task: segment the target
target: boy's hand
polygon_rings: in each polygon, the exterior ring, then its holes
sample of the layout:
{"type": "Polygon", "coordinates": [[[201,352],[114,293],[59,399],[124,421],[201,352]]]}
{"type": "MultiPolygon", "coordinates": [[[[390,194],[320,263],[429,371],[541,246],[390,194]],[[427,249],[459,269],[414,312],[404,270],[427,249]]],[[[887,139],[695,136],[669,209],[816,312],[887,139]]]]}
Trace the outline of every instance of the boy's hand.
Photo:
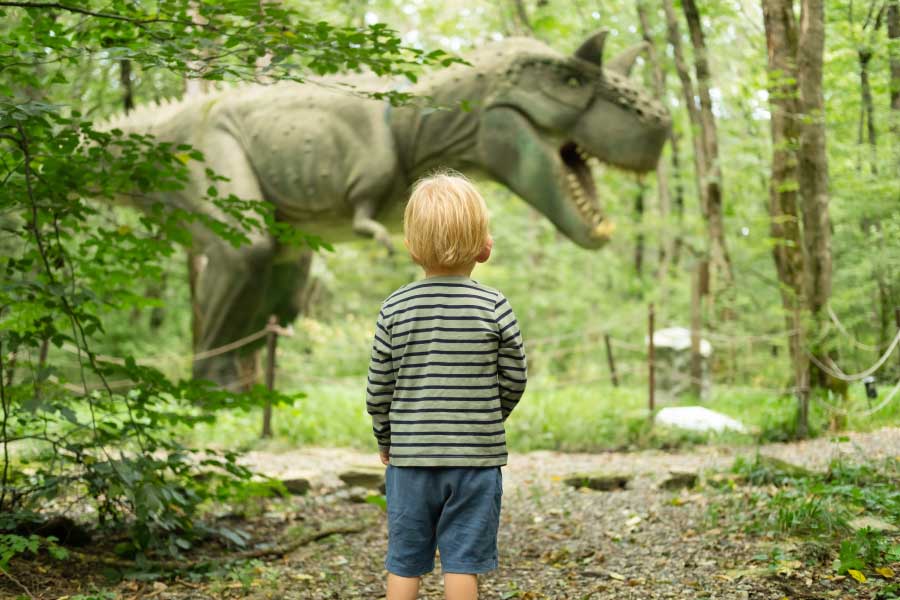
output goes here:
{"type": "Polygon", "coordinates": [[[389,465],[390,463],[389,450],[380,450],[379,454],[380,456],[381,462],[385,465],[389,465]]]}

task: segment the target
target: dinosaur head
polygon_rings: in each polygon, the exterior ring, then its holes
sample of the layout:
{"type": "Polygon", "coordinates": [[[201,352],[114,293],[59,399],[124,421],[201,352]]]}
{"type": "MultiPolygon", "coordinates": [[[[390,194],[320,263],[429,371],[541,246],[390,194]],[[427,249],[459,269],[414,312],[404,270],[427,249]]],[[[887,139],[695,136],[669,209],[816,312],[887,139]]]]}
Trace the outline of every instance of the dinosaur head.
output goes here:
{"type": "Polygon", "coordinates": [[[609,238],[613,227],[605,212],[593,178],[591,165],[595,160],[630,172],[643,173],[655,168],[669,131],[670,119],[665,108],[631,83],[628,74],[637,56],[645,47],[642,43],[608,62],[603,61],[603,44],[607,32],[602,31],[590,37],[572,56],[565,56],[534,40],[507,40],[493,56],[493,83],[484,100],[478,144],[480,160],[491,176],[504,184],[552,221],[560,231],[579,245],[588,248],[601,247],[609,238]]]}

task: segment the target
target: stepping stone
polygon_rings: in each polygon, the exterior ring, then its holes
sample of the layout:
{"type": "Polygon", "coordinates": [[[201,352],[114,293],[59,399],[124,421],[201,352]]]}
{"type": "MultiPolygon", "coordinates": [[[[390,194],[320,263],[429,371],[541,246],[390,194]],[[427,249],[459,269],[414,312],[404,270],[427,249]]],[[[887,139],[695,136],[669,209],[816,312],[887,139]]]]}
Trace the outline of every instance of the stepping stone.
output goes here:
{"type": "Polygon", "coordinates": [[[587,488],[598,491],[610,491],[626,489],[627,485],[631,479],[631,475],[615,474],[575,474],[565,479],[564,483],[574,488],[587,488]]]}
{"type": "Polygon", "coordinates": [[[671,471],[668,477],[659,484],[660,489],[671,490],[686,489],[693,488],[696,484],[698,480],[698,473],[677,471],[671,471]]]}
{"type": "Polygon", "coordinates": [[[311,486],[309,480],[304,478],[294,478],[282,480],[282,483],[290,494],[298,496],[302,496],[309,492],[311,486]]]}
{"type": "Polygon", "coordinates": [[[384,494],[385,488],[385,473],[384,468],[370,467],[355,467],[338,475],[338,476],[348,487],[362,487],[368,489],[377,490],[384,494]]]}

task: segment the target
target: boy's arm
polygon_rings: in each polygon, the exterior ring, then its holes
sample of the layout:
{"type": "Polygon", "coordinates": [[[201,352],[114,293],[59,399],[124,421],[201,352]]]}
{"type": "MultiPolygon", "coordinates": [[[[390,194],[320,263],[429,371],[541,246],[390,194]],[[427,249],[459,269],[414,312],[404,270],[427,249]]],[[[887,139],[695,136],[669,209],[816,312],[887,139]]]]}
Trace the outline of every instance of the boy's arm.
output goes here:
{"type": "Polygon", "coordinates": [[[499,329],[498,376],[502,415],[505,421],[515,407],[525,390],[527,379],[526,357],[521,333],[514,313],[506,298],[501,295],[495,307],[495,319],[499,329]]]}
{"type": "Polygon", "coordinates": [[[391,436],[389,414],[395,384],[396,372],[393,367],[391,348],[391,335],[384,322],[383,313],[379,313],[376,327],[368,372],[366,398],[367,412],[371,415],[373,424],[373,431],[382,455],[389,450],[391,436]]]}

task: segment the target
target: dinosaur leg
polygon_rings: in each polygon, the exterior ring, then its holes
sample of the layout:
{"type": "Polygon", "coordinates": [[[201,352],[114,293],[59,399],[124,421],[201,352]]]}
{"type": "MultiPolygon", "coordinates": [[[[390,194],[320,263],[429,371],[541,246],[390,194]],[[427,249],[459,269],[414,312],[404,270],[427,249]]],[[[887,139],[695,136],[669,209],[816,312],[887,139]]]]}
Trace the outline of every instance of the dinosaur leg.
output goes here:
{"type": "MultiPolygon", "coordinates": [[[[253,231],[247,233],[250,241],[236,248],[224,240],[214,239],[202,250],[207,259],[205,267],[197,278],[196,289],[199,318],[197,352],[212,351],[260,329],[266,320],[261,310],[275,252],[275,242],[267,232],[253,231]]],[[[245,200],[259,199],[263,196],[255,174],[240,145],[227,132],[215,131],[204,141],[208,165],[217,173],[227,176],[230,181],[217,183],[220,198],[233,194],[245,200]]],[[[251,351],[253,347],[245,346],[240,349],[208,357],[194,362],[194,376],[230,387],[240,378],[237,357],[251,351]]],[[[203,208],[223,220],[229,219],[213,206],[205,204],[203,208]]],[[[256,343],[257,347],[262,344],[261,340],[256,343]]]]}
{"type": "MultiPolygon", "coordinates": [[[[275,316],[279,325],[286,326],[292,324],[298,315],[307,311],[315,282],[308,280],[314,254],[311,250],[303,250],[298,257],[296,253],[287,258],[280,258],[273,263],[266,287],[262,293],[263,303],[258,315],[263,318],[257,320],[255,327],[262,327],[264,321],[268,321],[269,316],[275,316]]],[[[238,358],[238,368],[242,380],[258,380],[259,358],[260,349],[247,354],[241,354],[238,358]]]]}
{"type": "Polygon", "coordinates": [[[385,226],[373,219],[376,211],[376,204],[372,201],[363,201],[357,205],[354,213],[353,224],[354,232],[360,235],[371,237],[386,247],[389,254],[394,254],[394,247],[388,231],[385,226]]]}
{"type": "Polygon", "coordinates": [[[264,294],[265,315],[275,315],[280,325],[284,326],[291,325],[298,315],[307,311],[310,288],[310,273],[315,252],[308,250],[303,250],[298,253],[294,253],[288,260],[277,260],[273,265],[268,287],[264,294]]]}

